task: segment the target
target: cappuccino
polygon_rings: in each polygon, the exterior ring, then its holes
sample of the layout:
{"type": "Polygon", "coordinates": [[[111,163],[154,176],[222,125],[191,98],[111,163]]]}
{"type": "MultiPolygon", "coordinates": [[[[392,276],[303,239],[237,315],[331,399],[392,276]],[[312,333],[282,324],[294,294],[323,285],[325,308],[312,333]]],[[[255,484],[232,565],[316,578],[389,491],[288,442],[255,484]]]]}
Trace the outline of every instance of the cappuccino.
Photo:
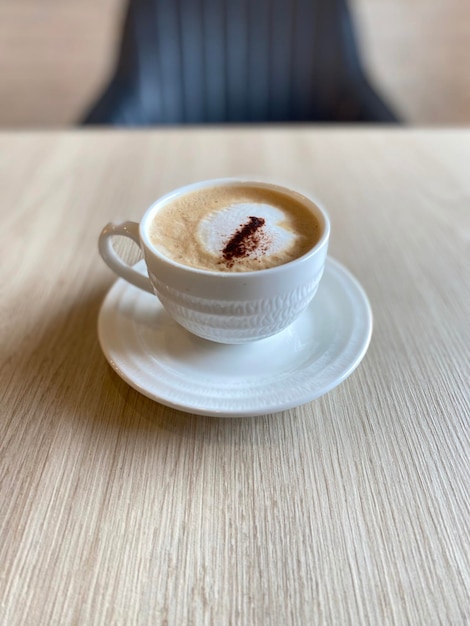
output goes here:
{"type": "Polygon", "coordinates": [[[221,272],[244,272],[270,268],[284,264],[304,255],[320,240],[322,229],[319,220],[308,207],[309,200],[298,195],[292,196],[280,189],[264,187],[248,183],[235,183],[198,189],[170,200],[156,212],[149,226],[148,235],[153,246],[164,255],[180,264],[200,269],[221,272]]]}

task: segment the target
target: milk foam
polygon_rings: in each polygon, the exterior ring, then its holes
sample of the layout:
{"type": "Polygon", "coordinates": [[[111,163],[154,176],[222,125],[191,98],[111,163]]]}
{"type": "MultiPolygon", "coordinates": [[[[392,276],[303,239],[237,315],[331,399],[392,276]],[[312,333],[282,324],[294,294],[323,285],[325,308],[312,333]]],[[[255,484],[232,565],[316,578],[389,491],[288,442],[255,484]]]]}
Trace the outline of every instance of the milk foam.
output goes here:
{"type": "Polygon", "coordinates": [[[286,221],[286,215],[279,209],[264,203],[237,203],[212,212],[202,219],[197,230],[197,236],[205,250],[210,254],[221,258],[223,249],[237,231],[247,223],[252,216],[264,219],[265,223],[262,227],[262,244],[249,251],[246,256],[252,259],[262,257],[268,260],[271,256],[278,255],[292,246],[297,238],[295,233],[285,228],[282,223],[286,221]]]}
{"type": "Polygon", "coordinates": [[[248,183],[235,183],[198,189],[174,198],[159,209],[149,226],[149,237],[152,245],[164,255],[180,264],[199,269],[220,272],[248,272],[271,268],[290,262],[308,252],[316,243],[321,233],[319,222],[307,205],[308,200],[291,196],[276,188],[266,188],[248,183]]]}

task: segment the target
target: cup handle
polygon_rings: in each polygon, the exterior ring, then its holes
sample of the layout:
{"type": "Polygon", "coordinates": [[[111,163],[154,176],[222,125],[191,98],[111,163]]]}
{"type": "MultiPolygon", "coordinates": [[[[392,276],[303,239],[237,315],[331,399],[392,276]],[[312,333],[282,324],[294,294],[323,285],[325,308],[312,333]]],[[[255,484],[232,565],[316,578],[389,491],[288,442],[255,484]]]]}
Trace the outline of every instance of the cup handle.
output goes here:
{"type": "Polygon", "coordinates": [[[149,278],[137,272],[130,266],[125,263],[118,255],[113,246],[112,239],[113,236],[122,236],[130,238],[141,248],[139,232],[139,224],[131,221],[127,221],[117,225],[110,223],[104,227],[99,237],[98,245],[100,254],[108,266],[118,275],[137,287],[153,294],[154,292],[149,278]]]}

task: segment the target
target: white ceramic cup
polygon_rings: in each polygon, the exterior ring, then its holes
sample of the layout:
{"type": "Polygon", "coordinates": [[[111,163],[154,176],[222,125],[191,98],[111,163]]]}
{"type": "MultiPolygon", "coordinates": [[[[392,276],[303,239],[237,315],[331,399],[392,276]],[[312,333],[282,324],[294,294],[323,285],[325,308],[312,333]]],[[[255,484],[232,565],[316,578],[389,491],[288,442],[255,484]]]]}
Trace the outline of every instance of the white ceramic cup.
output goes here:
{"type": "Polygon", "coordinates": [[[290,325],[307,307],[316,293],[324,269],[330,232],[330,224],[327,215],[317,204],[307,197],[289,189],[268,183],[245,181],[237,179],[217,179],[192,184],[170,192],[151,205],[139,223],[128,221],[117,225],[110,223],[102,231],[99,238],[99,250],[103,259],[113,271],[132,284],[151,293],[155,293],[170,316],[181,325],[195,335],[220,343],[237,344],[262,339],[278,333],[290,325]],[[317,218],[321,228],[320,240],[306,254],[288,263],[271,268],[246,272],[206,271],[181,264],[168,258],[152,245],[149,236],[149,227],[156,213],[165,205],[172,202],[176,197],[201,188],[244,183],[261,188],[277,190],[302,202],[317,218]],[[149,278],[139,273],[120,259],[112,245],[112,238],[118,235],[128,237],[138,244],[143,252],[149,278]]]}

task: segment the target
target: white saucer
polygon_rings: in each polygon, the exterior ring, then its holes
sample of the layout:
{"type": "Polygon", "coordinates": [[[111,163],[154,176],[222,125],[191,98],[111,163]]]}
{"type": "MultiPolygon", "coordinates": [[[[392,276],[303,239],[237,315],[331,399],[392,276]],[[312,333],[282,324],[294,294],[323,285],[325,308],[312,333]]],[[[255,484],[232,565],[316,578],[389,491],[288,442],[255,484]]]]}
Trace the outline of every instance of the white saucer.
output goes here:
{"type": "MultiPolygon", "coordinates": [[[[146,396],[168,406],[192,413],[224,417],[254,416],[276,412],[303,404],[328,392],[349,376],[362,360],[370,341],[372,329],[372,315],[367,297],[361,286],[343,266],[329,257],[317,294],[309,307],[293,325],[271,338],[243,345],[222,345],[196,337],[181,327],[168,316],[156,297],[133,286],[119,278],[108,293],[102,305],[98,321],[98,335],[103,352],[113,368],[127,383],[146,396]]],[[[144,272],[142,260],[135,268],[144,272]]]]}

